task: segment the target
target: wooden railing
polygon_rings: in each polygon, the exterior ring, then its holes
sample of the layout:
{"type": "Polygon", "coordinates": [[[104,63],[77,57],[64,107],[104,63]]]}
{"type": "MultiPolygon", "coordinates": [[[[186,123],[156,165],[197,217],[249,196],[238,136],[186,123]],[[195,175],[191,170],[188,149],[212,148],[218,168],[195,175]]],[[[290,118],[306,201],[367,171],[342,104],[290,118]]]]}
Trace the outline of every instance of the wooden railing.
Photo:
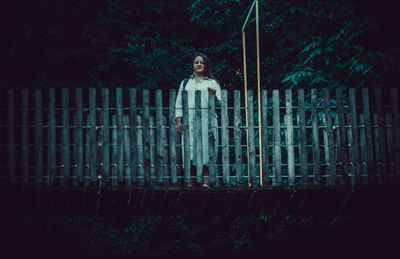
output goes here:
{"type": "MultiPolygon", "coordinates": [[[[176,90],[171,90],[167,96],[160,90],[144,90],[140,92],[133,89],[65,89],[8,90],[2,93],[7,99],[7,105],[1,108],[1,130],[3,137],[2,149],[7,151],[7,155],[1,158],[1,182],[13,185],[76,186],[91,186],[100,184],[124,188],[182,188],[189,180],[190,172],[189,149],[183,148],[186,160],[182,161],[181,136],[177,134],[175,126],[175,106],[176,90]]],[[[268,188],[272,186],[294,186],[357,185],[397,181],[400,176],[400,148],[398,90],[394,88],[387,92],[377,88],[372,90],[364,89],[350,89],[344,92],[340,88],[333,91],[312,89],[308,92],[301,89],[295,92],[291,90],[262,90],[261,129],[258,122],[252,91],[248,91],[248,120],[246,127],[244,100],[239,91],[234,91],[228,100],[228,91],[223,90],[221,103],[216,106],[214,98],[210,98],[209,108],[211,113],[215,109],[219,118],[219,144],[217,157],[211,155],[209,164],[210,182],[214,188],[268,188]],[[260,149],[262,158],[262,172],[260,173],[260,149]],[[258,143],[261,135],[261,150],[258,143]],[[246,141],[246,129],[249,135],[246,141]]],[[[184,115],[188,113],[187,98],[183,98],[184,115]]],[[[202,170],[195,178],[202,183],[202,170]]],[[[189,127],[184,123],[184,133],[189,127]]]]}

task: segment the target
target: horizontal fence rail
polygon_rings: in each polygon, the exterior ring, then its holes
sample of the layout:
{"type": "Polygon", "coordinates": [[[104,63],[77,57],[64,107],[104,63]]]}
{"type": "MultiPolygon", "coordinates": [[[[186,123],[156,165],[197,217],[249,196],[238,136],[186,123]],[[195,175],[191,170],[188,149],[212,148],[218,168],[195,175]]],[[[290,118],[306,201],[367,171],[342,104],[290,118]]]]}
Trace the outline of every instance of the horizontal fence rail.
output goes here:
{"type": "MultiPolygon", "coordinates": [[[[221,101],[217,101],[210,95],[208,107],[209,128],[215,123],[211,120],[214,110],[218,117],[218,134],[209,134],[209,172],[211,185],[217,188],[258,188],[274,186],[315,186],[358,185],[398,181],[400,177],[400,148],[398,92],[395,88],[389,90],[366,89],[341,89],[262,90],[261,95],[261,128],[259,121],[256,99],[250,89],[247,94],[249,107],[243,107],[244,97],[238,90],[230,93],[223,89],[221,101]],[[218,142],[216,153],[212,144],[218,142]],[[250,123],[246,125],[246,112],[250,123]]],[[[7,154],[1,157],[1,182],[16,185],[76,186],[106,186],[134,188],[183,188],[190,182],[190,149],[188,117],[189,109],[187,94],[183,93],[183,132],[181,136],[176,131],[175,112],[176,90],[171,90],[167,93],[160,90],[110,89],[64,89],[8,90],[2,93],[7,105],[1,108],[1,118],[2,150],[7,150],[7,154]]],[[[201,123],[196,123],[197,151],[197,160],[202,161],[201,123]]],[[[202,119],[201,105],[196,102],[194,115],[197,121],[202,119]]],[[[195,181],[202,184],[203,174],[202,167],[197,167],[195,181]]]]}

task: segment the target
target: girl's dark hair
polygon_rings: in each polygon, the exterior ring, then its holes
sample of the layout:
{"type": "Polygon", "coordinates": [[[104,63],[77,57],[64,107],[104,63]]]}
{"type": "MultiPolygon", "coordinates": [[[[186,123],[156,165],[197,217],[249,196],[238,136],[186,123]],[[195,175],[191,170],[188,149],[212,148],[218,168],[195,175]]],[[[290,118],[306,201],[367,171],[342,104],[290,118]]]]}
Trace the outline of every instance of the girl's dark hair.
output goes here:
{"type": "Polygon", "coordinates": [[[193,65],[195,58],[199,56],[203,58],[204,64],[204,75],[209,78],[213,79],[218,82],[216,78],[213,76],[211,68],[209,59],[208,58],[205,54],[200,52],[196,52],[193,57],[191,65],[192,69],[191,73],[193,74],[193,65]]]}

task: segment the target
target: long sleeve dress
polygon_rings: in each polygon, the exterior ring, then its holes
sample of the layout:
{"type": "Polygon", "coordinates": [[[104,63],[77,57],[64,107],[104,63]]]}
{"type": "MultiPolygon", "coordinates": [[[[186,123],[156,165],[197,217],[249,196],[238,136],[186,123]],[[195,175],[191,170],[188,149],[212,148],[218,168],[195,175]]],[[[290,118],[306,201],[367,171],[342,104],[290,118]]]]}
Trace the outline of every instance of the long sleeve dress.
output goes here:
{"type": "MultiPolygon", "coordinates": [[[[202,126],[202,155],[203,165],[208,166],[209,160],[209,138],[210,134],[213,134],[215,141],[215,149],[217,155],[218,138],[217,119],[216,113],[214,116],[212,125],[215,125],[210,129],[208,125],[208,100],[209,94],[208,89],[209,87],[216,90],[215,94],[218,100],[221,100],[221,89],[219,85],[215,80],[205,77],[196,84],[194,76],[191,76],[188,81],[185,90],[187,90],[188,94],[189,122],[190,154],[190,160],[192,165],[197,165],[196,142],[196,134],[195,100],[195,90],[201,90],[202,126]]],[[[182,102],[183,80],[180,85],[176,100],[176,111],[175,113],[176,117],[182,117],[182,102]]],[[[182,138],[182,150],[184,146],[183,143],[183,135],[182,138]]],[[[184,151],[182,153],[184,156],[184,151]]]]}

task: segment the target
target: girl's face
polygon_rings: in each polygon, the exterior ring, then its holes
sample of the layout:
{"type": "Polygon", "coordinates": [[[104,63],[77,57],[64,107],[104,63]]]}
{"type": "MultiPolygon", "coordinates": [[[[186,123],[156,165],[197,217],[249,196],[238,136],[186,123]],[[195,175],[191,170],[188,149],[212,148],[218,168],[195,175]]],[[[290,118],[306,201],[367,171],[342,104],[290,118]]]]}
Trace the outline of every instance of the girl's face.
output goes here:
{"type": "Polygon", "coordinates": [[[203,58],[201,56],[197,56],[194,60],[193,67],[194,72],[199,75],[203,75],[204,73],[204,67],[205,67],[203,58]]]}

